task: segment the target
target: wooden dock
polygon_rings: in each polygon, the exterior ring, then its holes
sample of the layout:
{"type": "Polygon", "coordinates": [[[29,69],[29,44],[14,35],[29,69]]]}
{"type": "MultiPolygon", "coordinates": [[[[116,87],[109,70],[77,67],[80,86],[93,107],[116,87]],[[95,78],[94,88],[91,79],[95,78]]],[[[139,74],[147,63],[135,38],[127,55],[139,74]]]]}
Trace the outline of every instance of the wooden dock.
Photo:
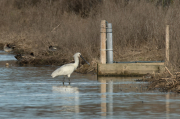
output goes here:
{"type": "MultiPolygon", "coordinates": [[[[108,23],[106,20],[102,20],[101,23],[101,35],[100,42],[101,40],[100,47],[101,47],[100,52],[100,62],[97,67],[97,75],[100,76],[141,76],[150,73],[163,73],[165,70],[165,64],[168,64],[169,60],[169,25],[166,26],[166,53],[165,62],[157,61],[158,62],[148,61],[143,61],[129,62],[124,63],[120,62],[112,63],[114,62],[113,58],[114,57],[105,55],[109,53],[109,51],[113,51],[112,43],[112,37],[107,37],[108,32],[110,35],[112,35],[112,31],[111,29],[109,33],[108,30],[109,30],[108,23]],[[113,62],[110,62],[106,59],[111,59],[113,62]],[[110,45],[112,48],[108,48],[110,45]],[[110,42],[107,42],[108,41],[110,42]]],[[[112,27],[110,28],[112,29],[112,27]]]]}
{"type": "Polygon", "coordinates": [[[97,72],[98,76],[140,76],[144,75],[148,73],[163,73],[165,71],[165,67],[164,62],[160,62],[162,63],[121,63],[105,64],[98,64],[97,72]]]}

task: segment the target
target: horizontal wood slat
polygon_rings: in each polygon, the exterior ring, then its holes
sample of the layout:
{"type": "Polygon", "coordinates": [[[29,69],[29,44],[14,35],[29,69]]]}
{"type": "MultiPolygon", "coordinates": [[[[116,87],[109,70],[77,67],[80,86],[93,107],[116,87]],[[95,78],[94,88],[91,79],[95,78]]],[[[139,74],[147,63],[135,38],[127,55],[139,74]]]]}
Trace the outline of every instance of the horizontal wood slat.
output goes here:
{"type": "Polygon", "coordinates": [[[165,69],[164,62],[162,63],[121,63],[105,64],[98,64],[98,75],[101,76],[107,76],[105,75],[111,76],[115,75],[116,76],[132,76],[130,75],[137,76],[144,75],[148,73],[161,73],[165,71],[165,69]]]}

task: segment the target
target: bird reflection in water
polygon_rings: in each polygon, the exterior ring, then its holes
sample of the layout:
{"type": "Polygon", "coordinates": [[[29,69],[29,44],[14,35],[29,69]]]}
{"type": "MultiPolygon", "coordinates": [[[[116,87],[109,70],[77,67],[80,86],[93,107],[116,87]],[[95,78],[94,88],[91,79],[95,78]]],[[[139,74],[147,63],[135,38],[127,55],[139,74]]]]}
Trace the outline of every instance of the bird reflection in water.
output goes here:
{"type": "Polygon", "coordinates": [[[73,113],[75,112],[76,114],[79,113],[79,91],[77,87],[75,87],[68,85],[69,86],[62,85],[64,86],[54,86],[52,87],[52,91],[55,93],[60,93],[60,97],[59,95],[58,100],[62,101],[58,104],[60,104],[60,107],[59,107],[61,111],[66,112],[72,112],[70,113],[74,112],[73,113]]]}

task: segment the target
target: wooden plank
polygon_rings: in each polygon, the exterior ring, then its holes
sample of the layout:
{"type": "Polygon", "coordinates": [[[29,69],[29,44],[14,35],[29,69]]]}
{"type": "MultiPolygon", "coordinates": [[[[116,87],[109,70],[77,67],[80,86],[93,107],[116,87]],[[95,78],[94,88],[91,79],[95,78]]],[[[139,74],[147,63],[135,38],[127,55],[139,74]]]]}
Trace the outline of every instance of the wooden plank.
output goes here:
{"type": "Polygon", "coordinates": [[[102,20],[101,23],[101,44],[100,42],[101,46],[100,55],[100,60],[102,64],[106,64],[106,20],[102,20]]]}
{"type": "Polygon", "coordinates": [[[108,76],[114,75],[127,76],[134,75],[138,76],[147,74],[148,73],[153,73],[153,72],[157,73],[161,73],[165,71],[165,68],[164,63],[121,63],[123,64],[119,63],[114,63],[112,64],[98,64],[98,75],[110,75],[108,76]]]}
{"type": "Polygon", "coordinates": [[[160,63],[120,63],[106,64],[101,64],[101,66],[112,66],[116,65],[117,67],[117,65],[128,66],[128,65],[131,66],[136,65],[134,66],[139,66],[144,65],[142,66],[147,65],[151,65],[149,66],[154,65],[164,65],[166,63],[162,62],[160,63]]]}

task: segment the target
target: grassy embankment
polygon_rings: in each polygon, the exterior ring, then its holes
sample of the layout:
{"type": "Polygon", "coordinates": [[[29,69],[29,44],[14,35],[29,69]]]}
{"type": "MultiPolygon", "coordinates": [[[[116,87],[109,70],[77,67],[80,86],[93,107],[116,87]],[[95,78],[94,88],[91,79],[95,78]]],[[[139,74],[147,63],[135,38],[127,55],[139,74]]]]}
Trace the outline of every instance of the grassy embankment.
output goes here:
{"type": "MultiPolygon", "coordinates": [[[[167,0],[172,2],[158,2],[161,0],[156,0],[152,2],[135,0],[127,2],[127,0],[115,0],[100,2],[97,0],[63,0],[59,1],[55,0],[13,0],[9,1],[0,1],[0,43],[3,44],[8,43],[16,45],[14,52],[16,54],[29,54],[33,52],[36,58],[25,63],[40,64],[63,65],[61,64],[72,62],[74,53],[79,52],[91,63],[92,66],[80,71],[89,72],[96,70],[96,63],[99,62],[100,48],[100,21],[104,19],[113,24],[114,61],[135,61],[139,60],[144,61],[152,61],[165,60],[165,28],[166,24],[170,24],[170,65],[167,66],[171,72],[175,72],[179,70],[180,56],[180,47],[179,49],[180,41],[180,30],[178,26],[180,26],[180,5],[179,1],[167,0]],[[48,48],[50,45],[59,47],[56,52],[49,52],[48,48]]],[[[81,62],[82,65],[85,62],[81,62]]]]}

